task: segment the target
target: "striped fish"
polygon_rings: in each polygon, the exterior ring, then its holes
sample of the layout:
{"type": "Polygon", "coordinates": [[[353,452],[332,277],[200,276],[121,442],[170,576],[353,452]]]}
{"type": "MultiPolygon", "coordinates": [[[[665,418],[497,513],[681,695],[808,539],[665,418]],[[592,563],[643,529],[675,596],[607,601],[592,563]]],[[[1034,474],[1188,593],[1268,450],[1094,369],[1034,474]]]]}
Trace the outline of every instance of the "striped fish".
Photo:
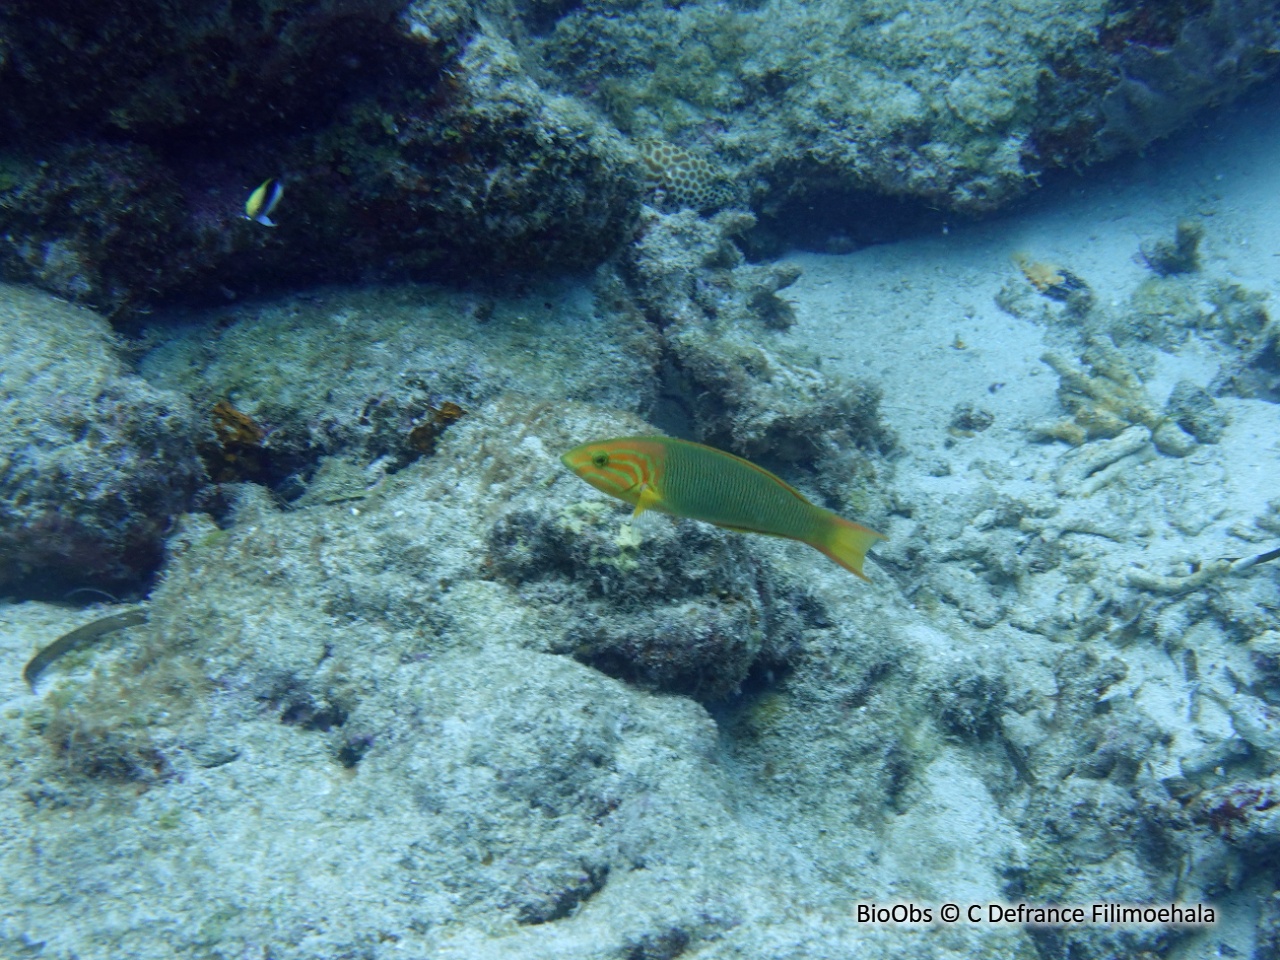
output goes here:
{"type": "Polygon", "coordinates": [[[866,580],[862,568],[868,548],[886,537],[815,505],[775,475],[739,457],[705,445],[661,436],[642,436],[610,439],[581,445],[565,453],[561,459],[568,468],[596,488],[635,506],[634,517],[651,508],[671,515],[704,521],[738,532],[760,533],[797,540],[812,546],[843,567],[866,580]]]}
{"type": "Polygon", "coordinates": [[[266,180],[253,191],[246,202],[244,212],[244,217],[268,227],[272,227],[276,225],[270,217],[282,199],[284,191],[284,182],[274,178],[266,180]]]}

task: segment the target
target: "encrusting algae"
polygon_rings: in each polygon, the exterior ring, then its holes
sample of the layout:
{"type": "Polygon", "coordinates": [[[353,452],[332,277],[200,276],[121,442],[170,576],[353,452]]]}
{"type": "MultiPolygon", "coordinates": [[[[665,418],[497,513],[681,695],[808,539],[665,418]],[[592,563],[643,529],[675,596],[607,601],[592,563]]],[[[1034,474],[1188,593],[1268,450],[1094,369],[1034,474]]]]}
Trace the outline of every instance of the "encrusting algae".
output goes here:
{"type": "Polygon", "coordinates": [[[217,443],[201,443],[199,450],[210,476],[217,482],[231,482],[260,479],[266,470],[268,456],[265,444],[267,431],[248,415],[232,406],[228,400],[219,400],[210,411],[210,420],[217,443]]]}
{"type": "Polygon", "coordinates": [[[613,438],[582,445],[563,454],[562,463],[593,486],[636,507],[633,517],[651,508],[671,515],[703,521],[737,532],[759,533],[801,541],[815,548],[841,566],[866,580],[862,570],[868,548],[886,537],[816,505],[773,474],[737,456],[701,444],[660,436],[613,438]]]}

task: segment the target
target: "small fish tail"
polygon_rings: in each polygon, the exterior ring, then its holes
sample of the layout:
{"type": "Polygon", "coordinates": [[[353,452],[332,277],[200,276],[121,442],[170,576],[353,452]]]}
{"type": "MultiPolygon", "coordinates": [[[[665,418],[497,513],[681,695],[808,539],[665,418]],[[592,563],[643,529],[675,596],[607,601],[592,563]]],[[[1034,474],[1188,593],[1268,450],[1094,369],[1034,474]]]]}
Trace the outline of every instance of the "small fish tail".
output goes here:
{"type": "Polygon", "coordinates": [[[868,580],[862,569],[867,552],[877,542],[888,538],[884,535],[847,520],[833,513],[830,518],[830,525],[823,540],[812,542],[813,546],[836,563],[863,579],[868,580]]]}

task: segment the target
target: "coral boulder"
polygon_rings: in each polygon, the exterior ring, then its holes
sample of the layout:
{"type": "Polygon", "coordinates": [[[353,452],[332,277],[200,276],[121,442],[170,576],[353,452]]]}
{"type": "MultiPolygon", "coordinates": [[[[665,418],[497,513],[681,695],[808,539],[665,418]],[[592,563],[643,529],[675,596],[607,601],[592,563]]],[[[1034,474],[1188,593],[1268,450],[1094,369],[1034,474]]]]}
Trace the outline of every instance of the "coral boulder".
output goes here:
{"type": "Polygon", "coordinates": [[[106,324],[100,317],[45,296],[0,286],[0,412],[6,427],[0,438],[0,592],[55,596],[80,585],[124,590],[142,583],[158,566],[162,549],[161,537],[173,514],[186,509],[202,471],[195,451],[196,417],[185,397],[159,389],[127,373],[115,350],[106,324]]]}

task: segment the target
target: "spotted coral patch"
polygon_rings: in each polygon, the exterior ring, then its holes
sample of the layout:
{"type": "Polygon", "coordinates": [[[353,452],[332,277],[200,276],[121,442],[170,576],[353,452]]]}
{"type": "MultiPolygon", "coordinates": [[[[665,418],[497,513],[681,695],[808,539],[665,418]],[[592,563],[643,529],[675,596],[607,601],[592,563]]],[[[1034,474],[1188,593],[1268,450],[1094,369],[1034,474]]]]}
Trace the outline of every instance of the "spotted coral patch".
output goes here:
{"type": "Polygon", "coordinates": [[[721,170],[704,156],[660,139],[646,139],[638,142],[637,146],[646,182],[655,193],[661,205],[674,209],[691,208],[702,211],[725,205],[733,199],[733,189],[721,170]]]}

